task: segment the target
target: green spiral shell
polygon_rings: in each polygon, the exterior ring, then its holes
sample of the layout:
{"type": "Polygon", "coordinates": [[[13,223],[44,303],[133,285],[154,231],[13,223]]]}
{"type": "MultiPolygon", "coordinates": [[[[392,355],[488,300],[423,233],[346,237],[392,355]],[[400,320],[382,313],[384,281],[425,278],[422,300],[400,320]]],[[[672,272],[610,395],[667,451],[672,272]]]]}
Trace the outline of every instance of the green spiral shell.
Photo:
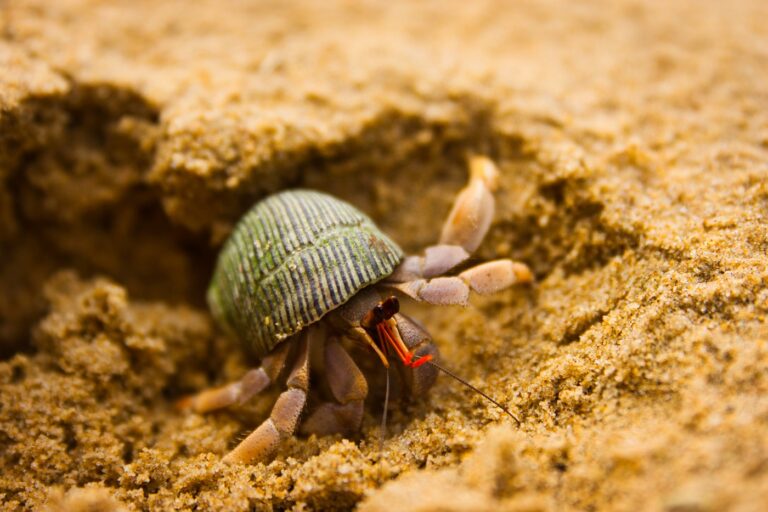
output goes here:
{"type": "Polygon", "coordinates": [[[349,204],[326,194],[307,190],[291,190],[272,195],[257,203],[238,223],[220,252],[207,297],[212,312],[218,323],[250,345],[258,356],[266,355],[276,345],[347,301],[361,289],[390,275],[404,256],[399,246],[377,228],[371,219],[349,204]]]}

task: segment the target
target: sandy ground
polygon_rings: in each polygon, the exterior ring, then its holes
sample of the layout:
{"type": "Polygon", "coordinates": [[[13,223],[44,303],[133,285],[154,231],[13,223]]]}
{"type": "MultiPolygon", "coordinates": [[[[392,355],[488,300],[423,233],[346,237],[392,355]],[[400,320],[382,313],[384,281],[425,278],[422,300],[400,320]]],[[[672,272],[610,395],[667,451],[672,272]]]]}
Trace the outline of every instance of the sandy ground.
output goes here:
{"type": "Polygon", "coordinates": [[[250,509],[473,510],[764,510],[768,501],[768,49],[768,4],[762,1],[470,2],[114,2],[6,0],[0,4],[0,500],[3,510],[246,510],[250,509]],[[267,465],[227,466],[220,457],[267,414],[274,392],[239,410],[204,415],[178,413],[172,403],[184,394],[239,377],[254,361],[215,328],[202,300],[216,250],[240,214],[259,197],[284,187],[305,186],[329,191],[361,207],[410,252],[432,242],[464,177],[467,152],[488,153],[503,171],[496,218],[478,255],[526,261],[536,273],[536,284],[474,301],[470,309],[407,307],[431,329],[447,365],[512,408],[524,420],[520,427],[457,384],[441,379],[428,396],[393,404],[388,438],[379,445],[380,389],[374,388],[361,433],[355,437],[295,438],[267,465]]]}

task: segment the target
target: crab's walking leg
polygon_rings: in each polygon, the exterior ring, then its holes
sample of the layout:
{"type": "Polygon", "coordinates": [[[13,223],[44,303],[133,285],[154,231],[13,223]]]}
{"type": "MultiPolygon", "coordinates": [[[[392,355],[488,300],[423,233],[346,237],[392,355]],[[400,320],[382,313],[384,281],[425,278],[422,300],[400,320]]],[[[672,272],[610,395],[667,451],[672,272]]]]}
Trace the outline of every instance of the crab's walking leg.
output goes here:
{"type": "Polygon", "coordinates": [[[335,433],[347,434],[356,431],[359,427],[362,420],[364,401],[369,391],[365,377],[352,358],[337,340],[333,339],[327,342],[324,349],[325,367],[326,376],[332,393],[338,403],[326,402],[320,405],[302,424],[302,432],[320,435],[329,435],[335,433]]]}
{"type": "Polygon", "coordinates": [[[281,393],[274,405],[269,418],[265,421],[228,454],[224,458],[224,462],[237,463],[248,463],[252,461],[265,461],[274,455],[281,441],[293,435],[306,402],[309,383],[309,352],[310,346],[316,330],[310,327],[300,339],[297,358],[286,382],[288,389],[281,393]]]}
{"type": "Polygon", "coordinates": [[[533,278],[531,271],[526,265],[506,259],[487,262],[470,268],[456,276],[438,277],[431,279],[417,279],[400,283],[386,283],[384,284],[418,301],[423,301],[437,305],[467,305],[470,291],[482,294],[492,294],[517,284],[530,282],[533,278]]]}
{"type": "Polygon", "coordinates": [[[239,380],[220,387],[204,390],[194,395],[183,398],[176,403],[177,408],[184,410],[191,410],[198,413],[204,413],[236,404],[242,404],[263,390],[277,378],[284,366],[289,351],[290,343],[282,343],[270,354],[263,359],[260,367],[250,370],[239,380]]]}
{"type": "Polygon", "coordinates": [[[499,173],[493,162],[486,157],[478,156],[472,156],[469,161],[470,178],[468,184],[460,192],[456,198],[451,211],[443,226],[439,244],[445,245],[457,245],[462,247],[469,253],[473,253],[481,243],[490,226],[494,213],[495,205],[492,193],[497,187],[499,173]]]}
{"type": "Polygon", "coordinates": [[[532,281],[532,274],[526,265],[510,260],[498,260],[471,268],[453,277],[439,277],[466,261],[478,247],[487,233],[494,214],[495,204],[492,192],[497,188],[498,171],[490,159],[476,155],[469,160],[470,180],[466,187],[458,194],[451,211],[444,224],[439,244],[426,248],[423,256],[415,255],[406,257],[384,283],[418,300],[422,300],[435,304],[466,304],[470,290],[483,294],[496,292],[517,283],[532,281]]]}

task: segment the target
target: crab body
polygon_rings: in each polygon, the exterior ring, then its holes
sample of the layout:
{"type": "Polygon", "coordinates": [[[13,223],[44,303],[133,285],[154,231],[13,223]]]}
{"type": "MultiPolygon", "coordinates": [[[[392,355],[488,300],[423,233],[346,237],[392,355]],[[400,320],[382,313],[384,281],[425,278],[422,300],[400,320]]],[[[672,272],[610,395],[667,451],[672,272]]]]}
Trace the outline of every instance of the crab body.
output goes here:
{"type": "Polygon", "coordinates": [[[182,399],[178,406],[202,413],[246,401],[275,382],[284,382],[286,388],[277,399],[269,417],[224,458],[229,462],[265,461],[274,455],[281,442],[299,429],[306,434],[350,433],[360,427],[368,389],[367,380],[347,350],[351,343],[364,344],[387,369],[394,360],[406,389],[416,396],[424,393],[435,383],[438,368],[454,376],[438,364],[439,352],[427,331],[399,310],[399,297],[440,305],[467,305],[469,293],[493,293],[533,278],[525,264],[502,259],[459,270],[478,247],[489,228],[495,210],[492,192],[496,187],[498,172],[489,158],[470,158],[470,179],[444,223],[439,243],[426,248],[423,255],[404,256],[398,245],[376,227],[372,220],[348,203],[319,192],[298,190],[277,193],[257,203],[239,222],[220,252],[207,297],[213,315],[222,328],[241,339],[260,359],[262,363],[235,382],[182,399]],[[318,360],[330,394],[300,422],[310,391],[310,362],[318,360]]]}

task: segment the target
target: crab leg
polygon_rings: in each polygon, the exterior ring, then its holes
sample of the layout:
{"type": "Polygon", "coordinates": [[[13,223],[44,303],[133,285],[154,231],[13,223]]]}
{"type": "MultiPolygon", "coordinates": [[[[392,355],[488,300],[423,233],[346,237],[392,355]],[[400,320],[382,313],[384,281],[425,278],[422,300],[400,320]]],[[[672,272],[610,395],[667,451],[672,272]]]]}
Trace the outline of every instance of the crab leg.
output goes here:
{"type": "Polygon", "coordinates": [[[237,463],[248,463],[252,461],[263,461],[269,459],[276,451],[281,441],[293,435],[306,402],[309,383],[309,347],[315,334],[315,330],[311,326],[302,337],[299,343],[298,356],[287,380],[287,390],[280,394],[269,417],[255,430],[228,454],[224,458],[224,462],[237,463]]]}
{"type": "Polygon", "coordinates": [[[456,197],[451,211],[443,224],[441,236],[438,244],[427,248],[423,256],[407,256],[387,280],[393,282],[403,282],[421,278],[429,278],[441,275],[468,259],[484,239],[494,215],[495,203],[492,192],[497,188],[498,171],[492,161],[486,157],[474,156],[469,159],[470,177],[469,182],[456,197]]]}
{"type": "Polygon", "coordinates": [[[416,255],[407,257],[383,283],[415,299],[441,305],[452,304],[467,304],[470,289],[481,294],[493,293],[517,283],[531,281],[532,274],[526,265],[510,260],[499,260],[473,267],[453,277],[439,277],[468,260],[481,243],[487,233],[494,214],[495,204],[492,192],[497,188],[498,171],[490,159],[480,156],[474,156],[469,159],[470,177],[468,184],[457,196],[452,209],[443,226],[439,244],[427,248],[422,256],[416,255]]]}
{"type": "Polygon", "coordinates": [[[302,424],[301,429],[303,433],[313,433],[319,435],[329,435],[335,433],[348,434],[358,429],[362,420],[364,401],[368,393],[368,387],[365,377],[352,358],[337,340],[333,339],[327,342],[324,349],[324,353],[326,377],[334,397],[338,403],[328,402],[322,403],[302,424]]]}
{"type": "Polygon", "coordinates": [[[403,261],[385,281],[388,282],[400,283],[417,279],[437,277],[447,272],[461,263],[469,259],[470,255],[463,247],[456,245],[434,245],[426,248],[423,256],[414,255],[406,257],[403,261]]]}
{"type": "Polygon", "coordinates": [[[282,343],[274,351],[263,359],[260,367],[250,370],[239,380],[220,387],[204,390],[194,395],[183,398],[176,402],[176,407],[182,410],[191,410],[198,413],[205,413],[235,404],[243,404],[251,398],[262,391],[277,378],[284,366],[289,351],[290,343],[282,343]]]}
{"type": "Polygon", "coordinates": [[[533,278],[531,271],[526,265],[506,259],[500,259],[478,265],[470,268],[456,276],[438,277],[431,279],[417,279],[400,283],[385,283],[386,286],[393,288],[418,301],[423,301],[437,305],[468,305],[470,290],[480,294],[492,294],[517,284],[530,282],[533,278]]]}
{"type": "Polygon", "coordinates": [[[470,180],[457,196],[452,209],[443,226],[439,244],[444,245],[458,245],[462,247],[469,253],[473,253],[481,243],[490,226],[494,213],[495,205],[492,193],[497,188],[499,172],[493,162],[486,157],[474,156],[469,159],[470,180]]]}
{"type": "Polygon", "coordinates": [[[507,259],[500,259],[481,264],[470,268],[458,275],[458,278],[465,282],[473,291],[479,294],[492,294],[507,288],[516,284],[528,283],[533,280],[533,275],[529,268],[524,264],[507,259]]]}

